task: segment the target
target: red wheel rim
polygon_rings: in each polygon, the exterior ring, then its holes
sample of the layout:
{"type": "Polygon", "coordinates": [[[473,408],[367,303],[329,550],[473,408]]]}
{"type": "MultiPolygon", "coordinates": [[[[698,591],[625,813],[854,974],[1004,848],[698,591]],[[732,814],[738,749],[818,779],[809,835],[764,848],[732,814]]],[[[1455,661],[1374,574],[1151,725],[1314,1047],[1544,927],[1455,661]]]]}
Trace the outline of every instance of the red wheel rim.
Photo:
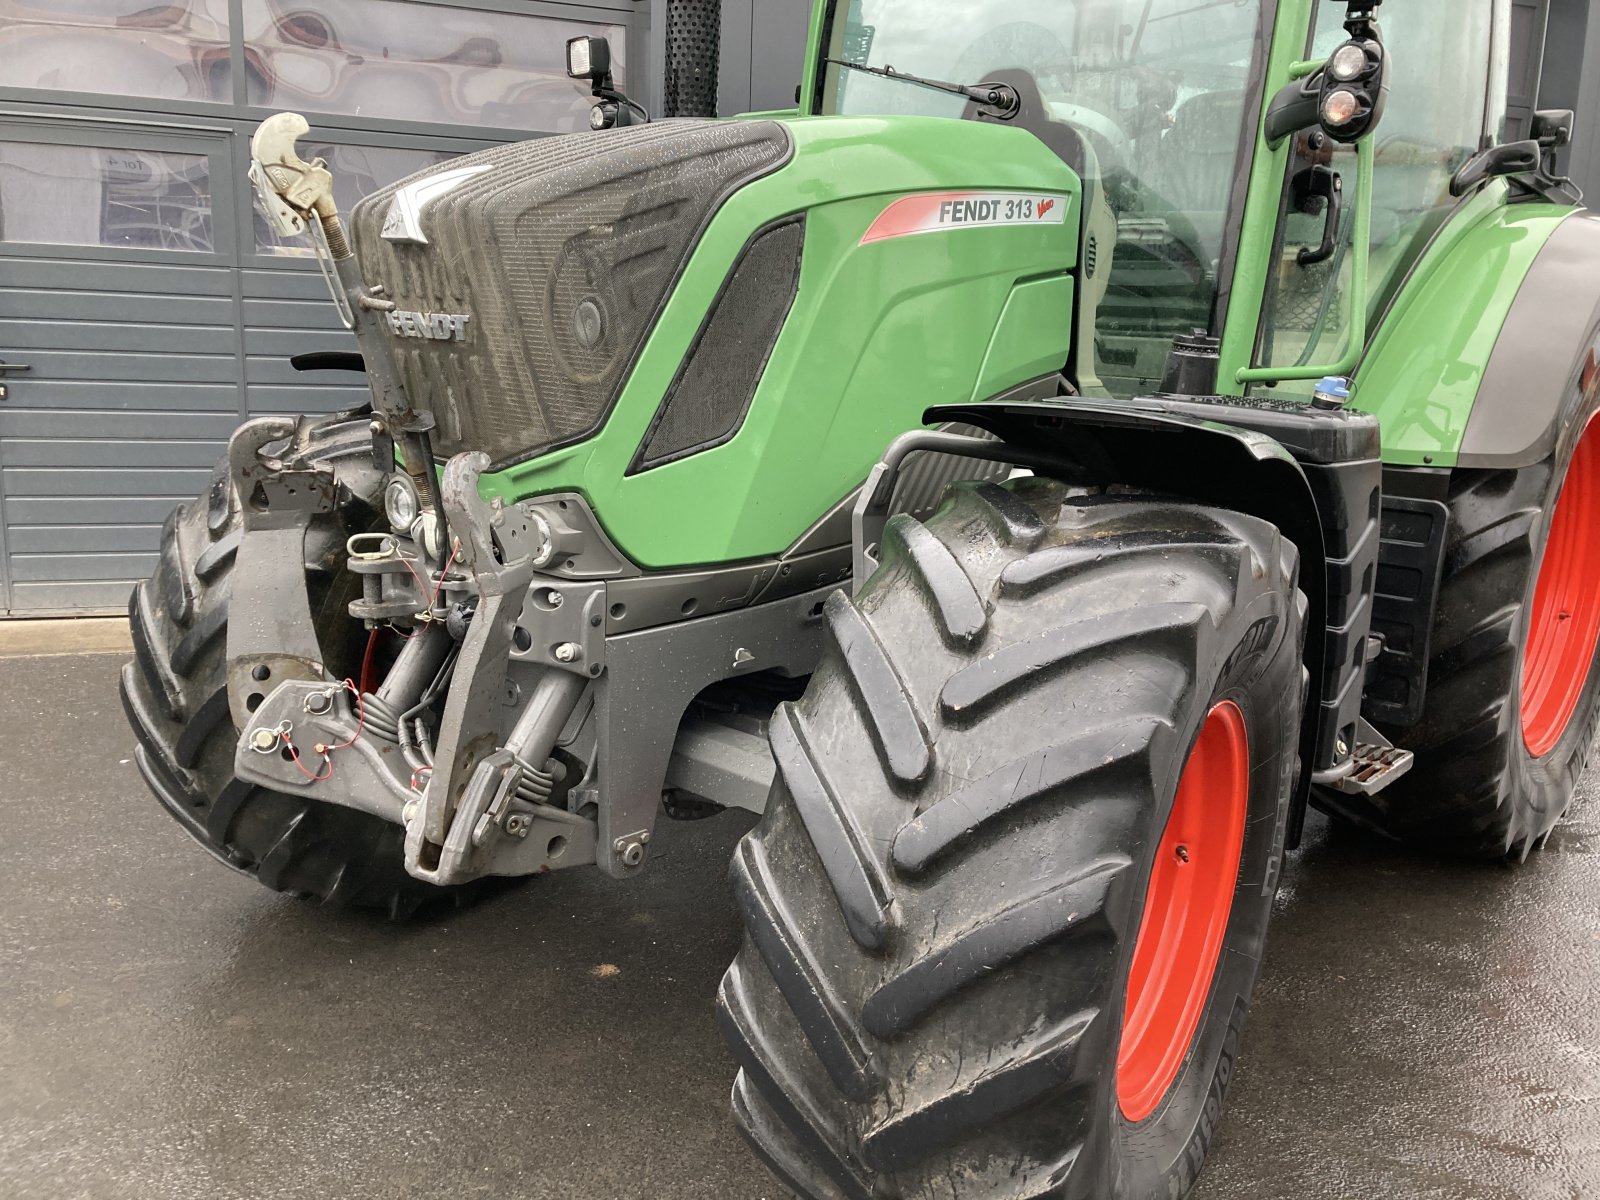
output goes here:
{"type": "Polygon", "coordinates": [[[1232,701],[1221,701],[1209,712],[1180,778],[1171,814],[1158,846],[1132,962],[1117,1069],[1118,1101],[1125,1119],[1140,1122],[1156,1110],[1176,1079],[1198,1027],[1215,972],[1228,923],[1242,852],[1248,805],[1249,763],[1248,738],[1243,714],[1232,701]]]}
{"type": "Polygon", "coordinates": [[[1521,676],[1521,718],[1523,738],[1528,751],[1537,758],[1546,754],[1559,742],[1576,709],[1600,641],[1600,421],[1592,420],[1579,440],[1556,503],[1535,589],[1521,676]]]}

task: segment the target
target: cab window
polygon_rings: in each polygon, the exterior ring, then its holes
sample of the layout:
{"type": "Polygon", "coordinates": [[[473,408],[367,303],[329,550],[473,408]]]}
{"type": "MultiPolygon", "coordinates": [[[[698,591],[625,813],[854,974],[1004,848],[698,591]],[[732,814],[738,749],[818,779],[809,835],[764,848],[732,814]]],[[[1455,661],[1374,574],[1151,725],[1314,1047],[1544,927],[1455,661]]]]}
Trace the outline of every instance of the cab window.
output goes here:
{"type": "MultiPolygon", "coordinates": [[[[1024,70],[1032,76],[1049,106],[1051,119],[1071,127],[1085,146],[1085,162],[1072,164],[1084,176],[1086,237],[1081,285],[1084,313],[1080,350],[1080,383],[1086,391],[1129,396],[1159,383],[1172,336],[1212,329],[1230,226],[1237,220],[1233,198],[1259,97],[1251,95],[1261,19],[1260,0],[978,0],[946,8],[931,22],[922,0],[839,0],[829,57],[972,84],[999,70],[1024,70]]],[[[825,74],[824,111],[845,114],[962,116],[963,98],[834,66],[825,74]]]]}

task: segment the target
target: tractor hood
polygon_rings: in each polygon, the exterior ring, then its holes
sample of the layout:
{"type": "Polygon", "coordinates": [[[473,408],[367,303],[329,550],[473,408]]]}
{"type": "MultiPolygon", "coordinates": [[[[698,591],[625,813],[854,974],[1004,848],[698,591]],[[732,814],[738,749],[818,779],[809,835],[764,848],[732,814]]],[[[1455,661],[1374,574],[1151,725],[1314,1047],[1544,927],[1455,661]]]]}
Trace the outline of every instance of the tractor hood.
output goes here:
{"type": "Polygon", "coordinates": [[[780,120],[673,122],[503,146],[442,164],[368,197],[351,221],[364,279],[396,306],[386,320],[410,403],[434,414],[438,454],[484,450],[496,467],[483,486],[506,499],[570,488],[590,497],[619,546],[686,544],[667,561],[714,561],[785,545],[862,480],[878,452],[932,403],[980,399],[1063,370],[1071,349],[1079,239],[1079,179],[1056,154],[1024,129],[924,117],[833,117],[780,120]],[[812,464],[805,478],[761,505],[747,503],[792,458],[812,464]],[[691,481],[702,520],[680,519],[691,481]],[[631,515],[652,528],[629,536],[631,515]],[[729,522],[761,525],[734,537],[729,522]],[[657,521],[674,512],[672,533],[657,521]]]}
{"type": "Polygon", "coordinates": [[[422,172],[365,200],[354,213],[355,245],[368,281],[381,281],[398,308],[387,315],[401,374],[413,403],[433,411],[441,453],[478,448],[498,463],[549,449],[592,433],[608,411],[674,280],[711,216],[731,191],[782,166],[794,152],[792,140],[779,122],[670,124],[551,138],[499,147],[422,172]]]}

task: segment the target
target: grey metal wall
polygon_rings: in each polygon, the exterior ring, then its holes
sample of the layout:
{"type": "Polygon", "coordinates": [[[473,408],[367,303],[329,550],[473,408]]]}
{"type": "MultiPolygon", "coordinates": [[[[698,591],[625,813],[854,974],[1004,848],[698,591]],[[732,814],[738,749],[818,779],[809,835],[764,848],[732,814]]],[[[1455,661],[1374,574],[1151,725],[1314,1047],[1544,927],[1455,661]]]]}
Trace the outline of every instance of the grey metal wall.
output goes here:
{"type": "MultiPolygon", "coordinates": [[[[296,374],[286,359],[299,351],[354,348],[338,324],[314,263],[278,252],[255,217],[244,181],[250,135],[262,118],[285,107],[306,112],[316,140],[335,144],[345,201],[431,160],[587,121],[588,101],[579,85],[558,77],[564,35],[599,27],[619,29],[631,61],[643,63],[649,21],[631,0],[433,0],[174,0],[180,45],[162,60],[146,95],[98,93],[94,70],[78,69],[123,32],[71,28],[55,0],[0,0],[0,360],[30,369],[1,377],[9,394],[0,404],[0,614],[13,615],[121,610],[132,581],[149,572],[166,512],[202,491],[230,430],[249,414],[332,410],[365,395],[355,376],[296,374]],[[415,70],[372,74],[382,64],[362,46],[401,37],[399,15],[449,52],[418,48],[415,70]],[[242,33],[249,19],[280,31],[272,53],[292,56],[280,72],[242,33]],[[308,63],[339,66],[323,95],[307,95],[308,63]],[[481,15],[507,36],[497,47],[473,32],[471,18],[481,15]],[[360,10],[370,27],[337,33],[331,18],[360,10]],[[577,24],[518,23],[529,16],[577,24]],[[310,21],[319,10],[331,14],[326,27],[310,21]],[[519,81],[519,62],[540,65],[519,81]],[[169,171],[164,190],[149,176],[169,171]],[[507,102],[485,109],[485,94],[507,102]]],[[[92,9],[147,10],[144,0],[103,0],[92,9]]],[[[144,61],[158,36],[134,30],[144,61]]]]}
{"type": "Polygon", "coordinates": [[[719,110],[725,114],[794,107],[801,77],[811,5],[805,0],[722,0],[722,52],[719,86],[719,110]]]}
{"type": "Polygon", "coordinates": [[[1509,56],[1507,115],[1505,137],[1507,141],[1524,139],[1528,136],[1533,114],[1539,107],[1538,96],[1550,0],[1512,0],[1512,23],[1509,56]]]}
{"type": "Polygon", "coordinates": [[[1577,115],[1573,146],[1564,155],[1566,169],[1583,189],[1590,207],[1600,209],[1600,4],[1592,0],[1549,0],[1549,26],[1539,95],[1541,108],[1571,108],[1577,115]]]}

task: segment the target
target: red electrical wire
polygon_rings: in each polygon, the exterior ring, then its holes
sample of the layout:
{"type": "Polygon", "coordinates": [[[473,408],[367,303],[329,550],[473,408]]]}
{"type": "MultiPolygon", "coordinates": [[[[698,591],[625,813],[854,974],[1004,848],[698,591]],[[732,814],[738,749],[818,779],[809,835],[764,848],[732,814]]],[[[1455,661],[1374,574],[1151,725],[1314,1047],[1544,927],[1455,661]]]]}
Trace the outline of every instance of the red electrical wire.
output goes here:
{"type": "Polygon", "coordinates": [[[353,745],[361,736],[364,730],[364,702],[362,694],[350,679],[343,680],[343,686],[355,696],[358,723],[355,732],[348,741],[339,745],[325,748],[324,753],[347,748],[353,745]]]}
{"type": "Polygon", "coordinates": [[[301,773],[314,782],[322,782],[332,778],[333,770],[331,758],[324,752],[324,759],[325,773],[314,774],[306,769],[302,763],[298,751],[288,736],[284,736],[284,743],[290,753],[292,760],[301,773]]]}
{"type": "Polygon", "coordinates": [[[428,589],[426,583],[416,571],[407,558],[401,553],[400,560],[406,567],[417,583],[419,588],[419,593],[426,594],[428,589]]]}
{"type": "Polygon", "coordinates": [[[360,738],[364,730],[364,702],[362,694],[351,679],[342,680],[342,686],[354,695],[358,721],[356,729],[351,738],[343,743],[331,746],[318,742],[312,749],[322,757],[324,769],[314,774],[304,767],[298,750],[288,733],[282,734],[284,745],[289,751],[292,760],[301,773],[314,782],[322,782],[332,778],[333,772],[332,752],[352,747],[360,738]]]}
{"type": "Polygon", "coordinates": [[[379,634],[379,627],[374,627],[369,636],[368,642],[363,657],[360,672],[360,692],[371,692],[371,676],[375,651],[379,634]]]}
{"type": "MultiPolygon", "coordinates": [[[[426,604],[426,609],[431,612],[442,590],[443,584],[459,555],[460,547],[459,539],[452,539],[452,551],[426,604]]],[[[401,554],[400,559],[417,583],[421,592],[428,593],[428,585],[411,565],[410,561],[401,554]]]]}
{"type": "MultiPolygon", "coordinates": [[[[307,778],[315,782],[323,782],[333,777],[332,753],[353,746],[363,734],[365,721],[364,694],[368,688],[379,629],[374,628],[369,636],[367,647],[364,653],[360,675],[362,683],[359,688],[353,679],[346,678],[341,685],[354,696],[357,715],[357,727],[350,739],[338,745],[315,744],[314,751],[322,756],[324,769],[315,774],[307,770],[303,764],[298,750],[288,734],[283,734],[283,741],[297,769],[307,778]]],[[[453,539],[452,552],[443,569],[426,607],[431,611],[440,594],[445,580],[459,555],[460,544],[458,539],[453,539]]],[[[411,790],[417,791],[417,776],[425,771],[431,773],[433,768],[425,766],[413,771],[410,781],[411,790]]],[[[401,557],[419,584],[425,588],[421,579],[407,561],[401,557]]]]}
{"type": "Polygon", "coordinates": [[[459,539],[452,539],[452,551],[441,573],[432,595],[428,603],[428,609],[431,611],[438,598],[446,578],[457,559],[460,549],[459,539]]]}

